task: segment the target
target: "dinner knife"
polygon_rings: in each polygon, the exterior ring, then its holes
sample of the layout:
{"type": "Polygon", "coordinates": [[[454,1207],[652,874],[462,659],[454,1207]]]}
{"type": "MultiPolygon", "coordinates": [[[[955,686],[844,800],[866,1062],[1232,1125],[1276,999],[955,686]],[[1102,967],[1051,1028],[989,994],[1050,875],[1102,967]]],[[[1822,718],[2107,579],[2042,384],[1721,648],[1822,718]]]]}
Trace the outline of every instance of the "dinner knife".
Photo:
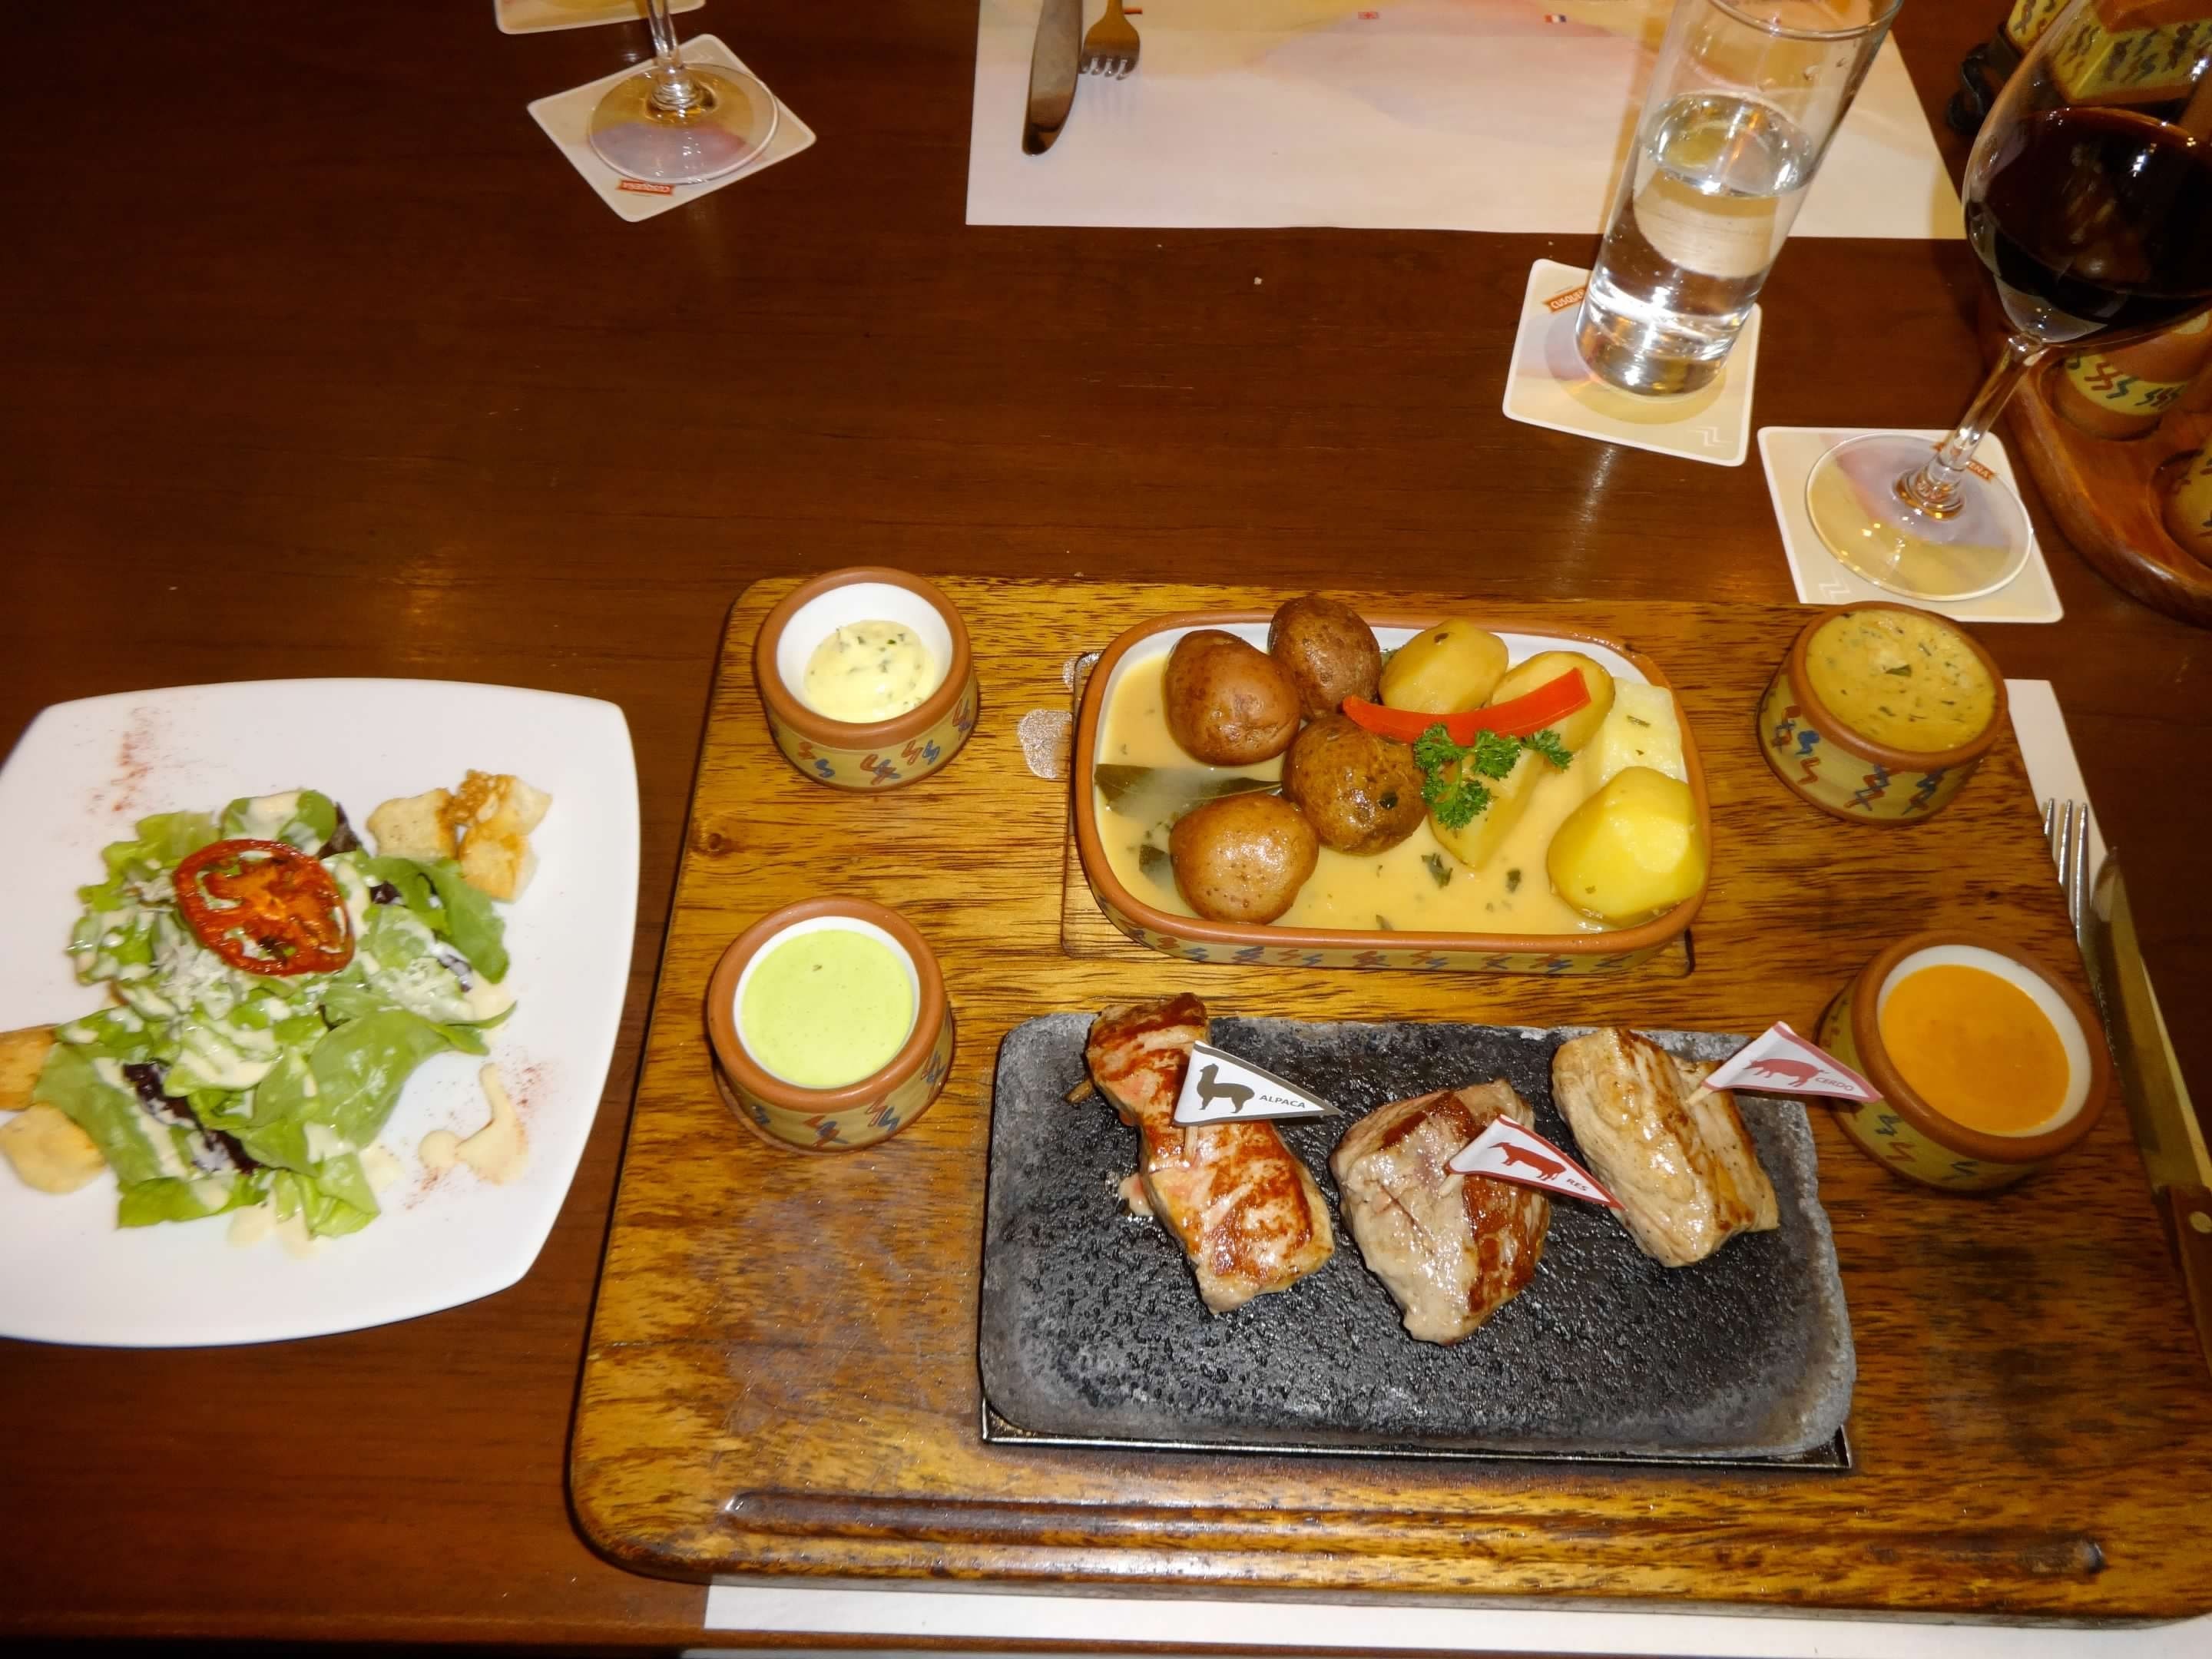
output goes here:
{"type": "Polygon", "coordinates": [[[1034,43],[1023,141],[1024,154],[1041,155],[1051,147],[1068,118],[1075,94],[1081,36],[1082,0],[1043,0],[1034,43]]]}
{"type": "Polygon", "coordinates": [[[2171,1045],[2139,946],[2124,880],[2114,854],[2106,857],[2082,921],[2085,957],[2105,1017],[2128,1115],[2155,1196],[2171,1235],[2193,1313],[2200,1346],[2212,1364],[2212,1163],[2171,1045]]]}

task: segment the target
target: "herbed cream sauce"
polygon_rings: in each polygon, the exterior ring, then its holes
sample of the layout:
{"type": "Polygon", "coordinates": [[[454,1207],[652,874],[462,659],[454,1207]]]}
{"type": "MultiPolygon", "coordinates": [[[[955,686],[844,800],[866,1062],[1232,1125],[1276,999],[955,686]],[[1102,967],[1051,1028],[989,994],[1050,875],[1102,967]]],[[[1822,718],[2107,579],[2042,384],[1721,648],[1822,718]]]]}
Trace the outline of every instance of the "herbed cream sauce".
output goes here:
{"type": "Polygon", "coordinates": [[[1990,674],[1964,637],[1941,620],[1905,611],[1845,611],[1824,621],[1806,645],[1807,690],[1850,730],[1885,746],[1917,753],[1933,753],[1961,748],[1983,733],[1995,714],[1995,686],[1990,674]]]}
{"type": "Polygon", "coordinates": [[[915,629],[896,622],[864,621],[839,627],[813,651],[805,670],[802,694],[809,707],[827,718],[848,723],[871,723],[893,718],[919,706],[938,688],[944,672],[915,629]]]}

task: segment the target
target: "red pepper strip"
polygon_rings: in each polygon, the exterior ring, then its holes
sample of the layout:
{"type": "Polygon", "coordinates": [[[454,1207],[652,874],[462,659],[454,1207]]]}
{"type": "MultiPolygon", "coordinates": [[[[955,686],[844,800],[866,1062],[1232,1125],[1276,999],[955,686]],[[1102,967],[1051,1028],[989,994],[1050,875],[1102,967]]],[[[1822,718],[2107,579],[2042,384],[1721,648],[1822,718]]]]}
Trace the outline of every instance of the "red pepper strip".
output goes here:
{"type": "Polygon", "coordinates": [[[1345,698],[1341,710],[1350,720],[1373,733],[1411,744],[1433,726],[1442,724],[1454,744],[1472,746],[1480,732],[1486,730],[1502,737],[1527,737],[1546,729],[1589,703],[1591,695],[1581,672],[1571,667],[1552,680],[1507,702],[1471,711],[1444,714],[1395,709],[1354,697],[1345,698]]]}

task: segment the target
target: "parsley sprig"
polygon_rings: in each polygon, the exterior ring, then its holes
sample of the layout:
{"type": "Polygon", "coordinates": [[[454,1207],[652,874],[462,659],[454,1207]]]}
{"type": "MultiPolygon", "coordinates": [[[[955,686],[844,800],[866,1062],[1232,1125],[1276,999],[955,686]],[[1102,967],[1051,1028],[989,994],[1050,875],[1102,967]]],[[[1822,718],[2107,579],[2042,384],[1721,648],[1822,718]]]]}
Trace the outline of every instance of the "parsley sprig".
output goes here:
{"type": "Polygon", "coordinates": [[[1455,743],[1443,724],[1431,725],[1413,745],[1413,757],[1425,774],[1422,794],[1440,824],[1449,830],[1463,828],[1489,807],[1492,793],[1482,779],[1502,780],[1510,773],[1524,750],[1534,751],[1556,768],[1565,769],[1573,758],[1554,730],[1547,729],[1526,738],[1504,737],[1489,731],[1479,732],[1472,746],[1455,743]]]}

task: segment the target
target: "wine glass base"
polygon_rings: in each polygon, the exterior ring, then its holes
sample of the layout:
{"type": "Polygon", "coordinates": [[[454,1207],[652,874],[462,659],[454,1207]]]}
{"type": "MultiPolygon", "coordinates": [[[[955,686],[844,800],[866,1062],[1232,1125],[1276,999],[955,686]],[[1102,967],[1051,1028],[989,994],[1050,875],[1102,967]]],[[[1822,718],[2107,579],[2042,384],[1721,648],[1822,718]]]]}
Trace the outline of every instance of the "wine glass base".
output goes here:
{"type": "Polygon", "coordinates": [[[684,72],[704,96],[698,106],[679,112],[665,112],[653,101],[659,79],[652,70],[630,76],[610,90],[592,112],[588,136],[590,147],[601,161],[623,176],[646,182],[672,184],[702,183],[737,170],[764,152],[777,126],[779,108],[763,84],[746,71],[687,64],[684,72]]]}
{"type": "Polygon", "coordinates": [[[1929,461],[1934,447],[1929,440],[1900,434],[1874,434],[1847,440],[1820,458],[1807,478],[1807,512],[1823,542],[1844,568],[1882,589],[1911,599],[1943,603],[1983,597],[2002,589],[2024,568],[2033,548],[2033,528],[2018,498],[2000,482],[1970,472],[1959,484],[1963,504],[1955,514],[1939,518],[1919,508],[1898,491],[1898,482],[1929,461]]]}

